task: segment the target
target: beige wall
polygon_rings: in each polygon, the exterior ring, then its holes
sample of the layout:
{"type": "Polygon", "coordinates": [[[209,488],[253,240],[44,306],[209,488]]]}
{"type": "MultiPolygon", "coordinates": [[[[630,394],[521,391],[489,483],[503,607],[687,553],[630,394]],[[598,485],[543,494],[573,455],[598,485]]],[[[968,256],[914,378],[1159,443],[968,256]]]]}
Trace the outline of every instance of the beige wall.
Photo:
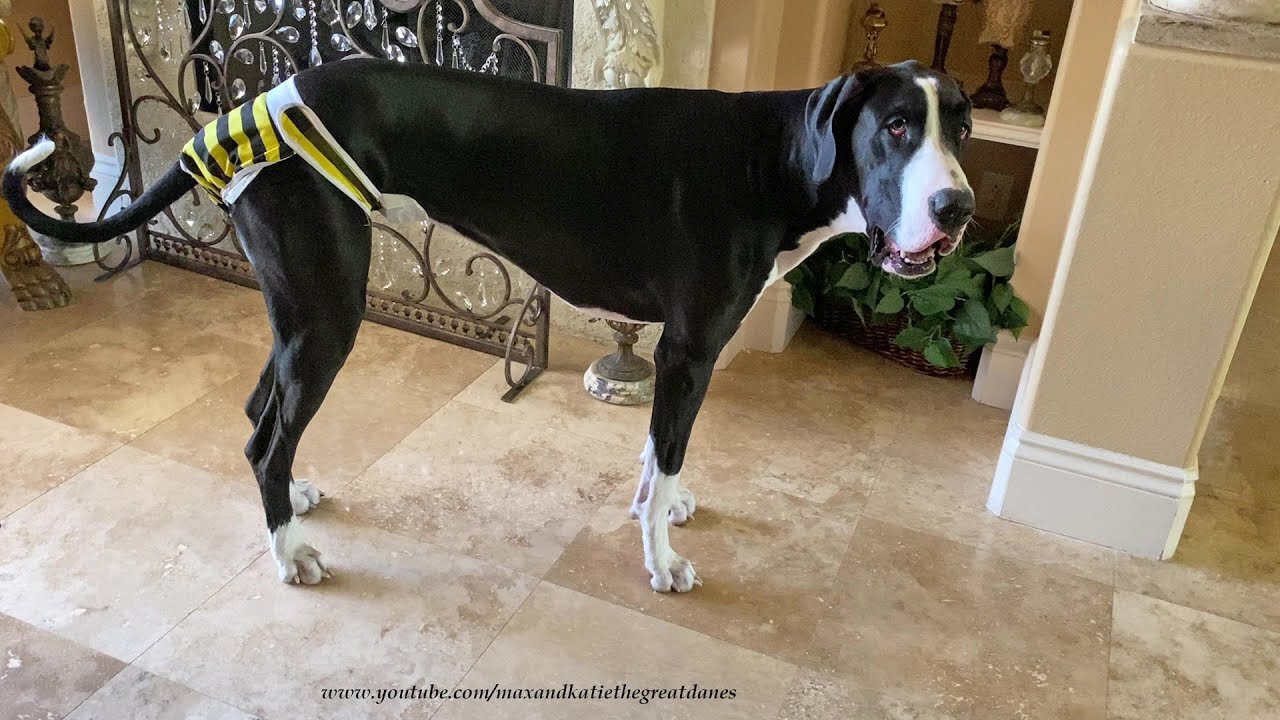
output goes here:
{"type": "MultiPolygon", "coordinates": [[[[55,66],[64,62],[71,67],[64,80],[62,107],[65,125],[87,142],[90,137],[69,8],[68,0],[12,0],[11,27],[16,35],[19,28],[25,33],[29,32],[27,24],[32,17],[41,17],[55,32],[54,42],[50,50],[50,62],[55,66]]],[[[38,117],[35,100],[28,90],[28,84],[17,75],[15,66],[32,64],[33,56],[20,37],[15,37],[17,48],[6,64],[19,109],[19,120],[24,137],[33,134],[38,127],[38,117]]]]}
{"type": "Polygon", "coordinates": [[[774,83],[779,45],[779,32],[783,15],[783,4],[777,0],[730,0],[717,3],[713,26],[712,49],[709,77],[709,87],[732,92],[736,91],[772,89],[774,83]]]}
{"type": "Polygon", "coordinates": [[[1076,2],[1064,44],[1041,147],[1026,198],[1026,209],[1019,237],[1017,270],[1012,281],[1016,290],[1033,310],[1033,320],[1027,332],[1037,334],[1046,307],[1098,107],[1123,10],[1128,3],[1115,0],[1107,2],[1076,2]]]}
{"type": "Polygon", "coordinates": [[[790,0],[784,7],[782,21],[779,31],[779,45],[774,88],[779,89],[811,88],[823,84],[842,72],[844,49],[850,12],[849,0],[790,0]]]}
{"type": "Polygon", "coordinates": [[[1273,111],[1280,92],[1280,63],[1134,44],[1118,55],[1099,120],[1102,130],[1092,144],[1068,232],[1063,261],[1050,296],[1048,316],[1019,411],[1019,423],[1036,432],[1177,467],[1193,463],[1209,412],[1216,399],[1265,258],[1280,224],[1280,117],[1273,111]],[[1250,133],[1225,133],[1218,108],[1230,108],[1233,116],[1250,118],[1250,133]]]}

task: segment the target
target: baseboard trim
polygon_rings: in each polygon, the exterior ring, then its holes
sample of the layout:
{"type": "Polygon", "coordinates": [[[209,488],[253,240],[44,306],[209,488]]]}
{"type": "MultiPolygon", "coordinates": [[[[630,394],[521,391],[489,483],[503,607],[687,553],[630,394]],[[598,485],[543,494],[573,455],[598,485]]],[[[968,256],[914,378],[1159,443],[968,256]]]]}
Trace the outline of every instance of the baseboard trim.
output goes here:
{"type": "Polygon", "coordinates": [[[1028,363],[1035,340],[1024,335],[1016,340],[1010,332],[1003,331],[998,334],[997,342],[983,348],[971,395],[976,402],[1006,410],[1012,410],[1025,365],[1028,363]]]}
{"type": "Polygon", "coordinates": [[[1179,468],[1026,430],[1013,421],[1007,431],[988,502],[988,509],[1002,518],[1142,556],[1168,558],[1176,549],[1194,493],[1198,472],[1197,467],[1179,468]]]}
{"type": "Polygon", "coordinates": [[[785,350],[803,322],[805,315],[791,304],[792,288],[785,280],[780,279],[763,290],[755,306],[744,321],[741,328],[743,344],[746,348],[772,353],[779,353],[785,350]]]}
{"type": "Polygon", "coordinates": [[[105,182],[110,186],[116,182],[120,176],[122,169],[122,165],[114,153],[107,153],[94,151],[94,166],[91,172],[91,176],[99,180],[100,184],[105,182]]]}

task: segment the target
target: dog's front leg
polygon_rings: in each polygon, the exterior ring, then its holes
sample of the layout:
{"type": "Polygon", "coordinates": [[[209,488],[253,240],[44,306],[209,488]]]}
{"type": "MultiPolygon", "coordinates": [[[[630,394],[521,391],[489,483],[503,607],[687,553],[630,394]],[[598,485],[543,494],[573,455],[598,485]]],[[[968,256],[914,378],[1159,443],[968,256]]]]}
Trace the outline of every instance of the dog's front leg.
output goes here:
{"type": "MultiPolygon", "coordinates": [[[[693,493],[681,482],[677,481],[676,499],[671,508],[669,516],[672,525],[684,525],[688,520],[692,519],[696,510],[696,499],[693,493]]],[[[639,520],[641,516],[641,507],[648,500],[654,472],[644,471],[637,485],[637,490],[630,509],[630,518],[639,520]]],[[[654,448],[653,438],[650,436],[640,457],[641,464],[646,467],[653,460],[654,448]]]]}
{"type": "Polygon", "coordinates": [[[638,492],[645,492],[646,496],[634,511],[638,516],[641,524],[645,566],[651,575],[651,587],[660,592],[686,592],[702,583],[691,562],[675,552],[671,545],[669,528],[672,511],[679,498],[680,481],[679,474],[669,475],[660,471],[656,460],[651,453],[645,462],[638,492]]]}
{"type": "Polygon", "coordinates": [[[678,554],[671,545],[669,523],[686,521],[694,509],[693,495],[681,486],[680,475],[692,426],[709,384],[716,352],[706,348],[694,348],[675,335],[664,334],[655,351],[657,375],[650,439],[643,456],[644,465],[633,509],[641,524],[645,566],[651,575],[651,587],[660,592],[685,592],[702,583],[691,562],[678,554]]]}

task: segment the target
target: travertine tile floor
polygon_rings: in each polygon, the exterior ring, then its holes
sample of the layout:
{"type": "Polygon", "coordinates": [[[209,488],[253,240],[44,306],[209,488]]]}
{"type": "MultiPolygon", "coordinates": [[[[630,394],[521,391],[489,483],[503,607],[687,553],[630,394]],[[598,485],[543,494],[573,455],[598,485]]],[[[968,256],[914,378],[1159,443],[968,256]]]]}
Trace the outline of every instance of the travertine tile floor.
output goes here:
{"type": "Polygon", "coordinates": [[[282,586],[264,549],[258,493],[240,452],[248,429],[240,408],[266,351],[267,327],[256,292],[149,263],[105,284],[93,284],[85,270],[70,271],[77,293],[73,307],[47,314],[21,313],[3,292],[0,322],[0,718],[753,718],[898,720],[1280,718],[1280,455],[1272,441],[1279,429],[1280,276],[1269,272],[1203,451],[1201,489],[1175,562],[1149,562],[1000,521],[982,507],[1006,417],[968,399],[966,383],[926,379],[810,330],[785,355],[747,354],[717,376],[695,434],[686,476],[701,498],[696,520],[673,533],[677,547],[697,562],[706,584],[691,596],[658,596],[647,587],[637,527],[627,516],[648,410],[604,406],[580,391],[580,371],[604,349],[573,338],[555,337],[553,367],[516,404],[501,404],[502,371],[493,358],[370,324],[301,448],[297,470],[329,493],[304,524],[335,570],[335,580],[315,588],[282,586]],[[427,687],[607,685],[734,688],[732,701],[478,701],[324,699],[322,688],[427,687]]]}

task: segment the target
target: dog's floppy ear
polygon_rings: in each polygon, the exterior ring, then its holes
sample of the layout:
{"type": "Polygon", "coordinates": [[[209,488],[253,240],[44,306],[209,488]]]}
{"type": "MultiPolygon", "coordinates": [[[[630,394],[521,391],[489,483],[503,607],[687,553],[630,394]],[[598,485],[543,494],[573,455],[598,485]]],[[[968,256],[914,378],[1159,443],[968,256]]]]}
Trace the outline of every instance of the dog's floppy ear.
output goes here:
{"type": "Polygon", "coordinates": [[[804,160],[813,182],[819,184],[826,180],[832,173],[838,153],[838,130],[851,130],[853,123],[841,120],[855,117],[861,104],[865,78],[858,75],[846,75],[831,81],[810,94],[805,111],[806,150],[804,160]]]}

